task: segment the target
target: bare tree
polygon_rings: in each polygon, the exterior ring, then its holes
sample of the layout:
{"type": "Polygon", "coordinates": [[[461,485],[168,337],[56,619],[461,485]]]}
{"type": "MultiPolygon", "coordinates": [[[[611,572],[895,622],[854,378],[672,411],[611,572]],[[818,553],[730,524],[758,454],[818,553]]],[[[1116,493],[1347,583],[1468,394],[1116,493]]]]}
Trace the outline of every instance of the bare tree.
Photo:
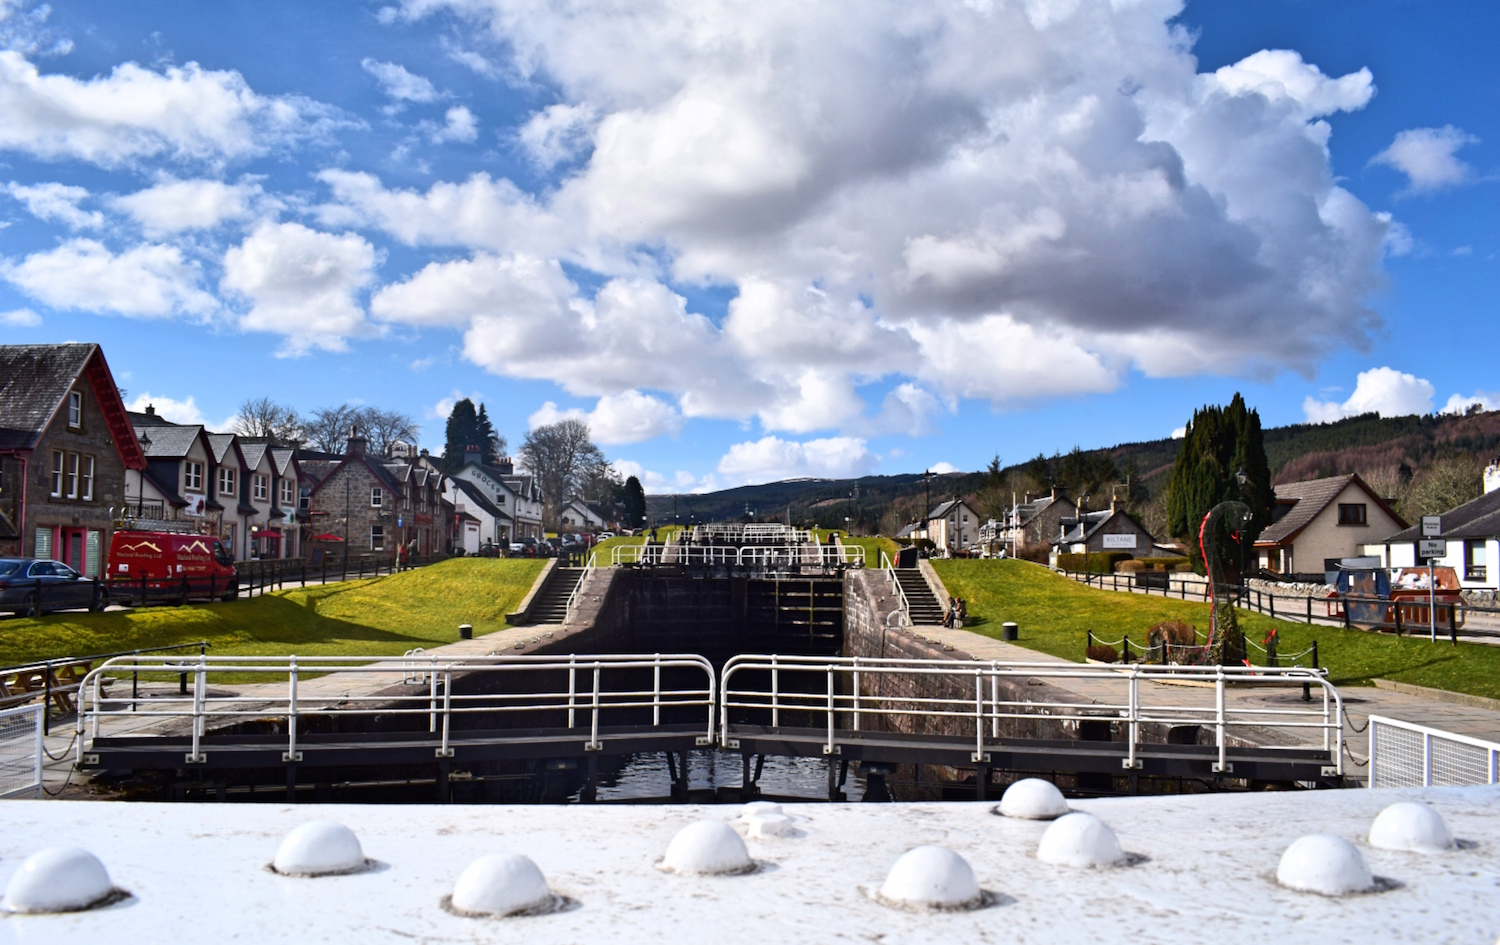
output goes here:
{"type": "Polygon", "coordinates": [[[303,422],[295,409],[277,402],[266,396],[256,398],[248,398],[241,404],[232,424],[232,432],[240,436],[267,439],[281,445],[300,445],[304,438],[303,422]]]}
{"type": "Polygon", "coordinates": [[[416,443],[420,429],[416,421],[408,415],[397,411],[368,407],[359,411],[357,421],[368,440],[371,450],[380,456],[389,456],[396,442],[416,443]]]}
{"type": "Polygon", "coordinates": [[[551,424],[540,426],[528,432],[518,453],[523,465],[537,479],[544,501],[544,519],[549,523],[555,522],[559,504],[578,492],[591,470],[606,463],[602,451],[592,443],[588,424],[573,417],[551,424]]]}
{"type": "Polygon", "coordinates": [[[341,453],[346,446],[351,427],[360,421],[361,409],[345,403],[336,407],[315,409],[304,422],[309,445],[318,450],[329,453],[341,453]]]}

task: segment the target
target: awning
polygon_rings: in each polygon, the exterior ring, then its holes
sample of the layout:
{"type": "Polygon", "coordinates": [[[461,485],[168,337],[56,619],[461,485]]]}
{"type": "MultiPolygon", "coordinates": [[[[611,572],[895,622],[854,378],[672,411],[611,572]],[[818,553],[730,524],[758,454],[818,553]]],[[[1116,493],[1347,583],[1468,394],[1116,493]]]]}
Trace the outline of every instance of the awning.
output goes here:
{"type": "Polygon", "coordinates": [[[312,541],[344,542],[344,539],[340,536],[328,533],[316,535],[312,537],[312,541]]]}

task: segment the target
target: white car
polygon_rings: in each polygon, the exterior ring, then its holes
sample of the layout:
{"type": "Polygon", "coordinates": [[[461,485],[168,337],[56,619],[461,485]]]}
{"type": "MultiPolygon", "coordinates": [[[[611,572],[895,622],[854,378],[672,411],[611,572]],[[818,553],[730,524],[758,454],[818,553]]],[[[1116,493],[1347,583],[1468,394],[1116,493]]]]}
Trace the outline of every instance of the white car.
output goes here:
{"type": "Polygon", "coordinates": [[[605,531],[597,534],[597,540],[602,541],[616,537],[614,532],[610,531],[605,531]]]}

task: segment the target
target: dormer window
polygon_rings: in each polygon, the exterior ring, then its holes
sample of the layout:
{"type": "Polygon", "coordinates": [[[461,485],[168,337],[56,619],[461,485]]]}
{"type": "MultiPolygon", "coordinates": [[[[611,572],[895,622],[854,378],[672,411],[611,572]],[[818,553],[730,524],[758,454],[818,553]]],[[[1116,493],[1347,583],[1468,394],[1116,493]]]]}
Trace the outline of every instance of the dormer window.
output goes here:
{"type": "Polygon", "coordinates": [[[68,427],[71,429],[79,429],[81,426],[82,404],[82,396],[80,391],[71,391],[68,396],[68,427]]]}

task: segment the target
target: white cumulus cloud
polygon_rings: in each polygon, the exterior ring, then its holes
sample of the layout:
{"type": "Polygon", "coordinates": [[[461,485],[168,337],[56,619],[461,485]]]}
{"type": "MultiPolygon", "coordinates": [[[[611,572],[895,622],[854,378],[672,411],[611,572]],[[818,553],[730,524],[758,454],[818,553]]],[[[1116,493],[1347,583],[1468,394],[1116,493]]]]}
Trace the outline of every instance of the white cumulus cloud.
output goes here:
{"type": "Polygon", "coordinates": [[[0,313],[0,325],[17,328],[28,328],[37,327],[42,324],[42,319],[38,314],[28,308],[22,308],[0,313]]]}
{"type": "Polygon", "coordinates": [[[97,211],[84,211],[77,205],[90,196],[86,188],[51,182],[28,186],[12,181],[5,187],[12,197],[23,203],[31,214],[39,219],[62,223],[74,230],[102,227],[104,220],[103,214],[97,211]]]}
{"type": "Polygon", "coordinates": [[[878,459],[868,448],[864,439],[849,437],[828,437],[799,442],[768,436],[755,441],[734,444],[718,463],[717,471],[734,483],[757,483],[796,478],[846,478],[867,475],[874,469],[878,459]]]}
{"type": "Polygon", "coordinates": [[[54,308],[113,313],[145,317],[168,317],[186,314],[206,317],[218,308],[217,300],[199,287],[201,275],[197,264],[185,258],[178,247],[147,243],[135,246],[117,254],[95,239],[72,239],[49,251],[34,253],[17,262],[0,261],[0,274],[32,297],[54,308]]]}
{"type": "Polygon", "coordinates": [[[594,440],[603,445],[616,445],[640,442],[664,435],[677,435],[685,420],[675,407],[659,399],[633,389],[618,394],[601,397],[591,412],[578,409],[561,410],[553,401],[547,401],[528,418],[529,427],[534,428],[569,418],[580,419],[588,425],[594,440]]]}
{"type": "Polygon", "coordinates": [[[412,73],[400,64],[380,61],[370,58],[364,58],[361,63],[362,68],[376,79],[384,94],[393,100],[405,102],[428,103],[435,101],[439,98],[439,94],[432,82],[424,77],[412,73]]]}
{"type": "Polygon", "coordinates": [[[239,326],[245,330],[270,332],[284,335],[282,354],[301,355],[315,348],[336,351],[345,349],[347,337],[372,335],[358,295],[373,279],[377,257],[374,247],[355,233],[334,234],[313,230],[297,223],[262,223],[240,244],[225,253],[222,289],[247,298],[251,307],[239,317],[239,326]]]}
{"type": "Polygon", "coordinates": [[[461,104],[448,109],[445,115],[445,124],[441,126],[431,125],[428,133],[431,140],[438,144],[453,142],[473,143],[478,138],[478,120],[471,110],[461,104]]]}
{"type": "Polygon", "coordinates": [[[256,203],[264,197],[261,185],[253,181],[230,184],[210,179],[194,179],[180,180],[169,177],[146,189],[112,198],[109,205],[133,218],[148,235],[153,237],[185,231],[211,229],[225,222],[246,220],[254,215],[256,203]]]}
{"type": "Polygon", "coordinates": [[[1457,151],[1466,146],[1478,143],[1480,139],[1448,124],[1442,128],[1418,128],[1399,132],[1390,146],[1371,159],[1370,163],[1390,167],[1406,175],[1412,192],[1430,192],[1464,183],[1473,178],[1473,169],[1455,156],[1457,151]]]}
{"type": "Polygon", "coordinates": [[[1384,417],[1431,413],[1435,388],[1429,381],[1388,367],[1378,367],[1359,373],[1354,391],[1348,399],[1341,403],[1318,400],[1310,396],[1304,400],[1303,408],[1308,421],[1321,423],[1366,413],[1377,413],[1384,417]]]}
{"type": "Polygon", "coordinates": [[[110,167],[146,157],[163,157],[215,162],[259,155],[277,146],[321,136],[350,123],[328,107],[304,98],[262,96],[253,91],[238,72],[202,69],[196,62],[155,71],[130,62],[117,66],[108,74],[83,80],[62,74],[43,74],[18,51],[0,49],[0,150],[19,151],[45,160],[76,159],[110,167]]]}
{"type": "Polygon", "coordinates": [[[1445,414],[1463,414],[1470,408],[1476,405],[1485,412],[1500,410],[1500,391],[1477,391],[1470,395],[1466,396],[1454,393],[1439,412],[1445,414]]]}

